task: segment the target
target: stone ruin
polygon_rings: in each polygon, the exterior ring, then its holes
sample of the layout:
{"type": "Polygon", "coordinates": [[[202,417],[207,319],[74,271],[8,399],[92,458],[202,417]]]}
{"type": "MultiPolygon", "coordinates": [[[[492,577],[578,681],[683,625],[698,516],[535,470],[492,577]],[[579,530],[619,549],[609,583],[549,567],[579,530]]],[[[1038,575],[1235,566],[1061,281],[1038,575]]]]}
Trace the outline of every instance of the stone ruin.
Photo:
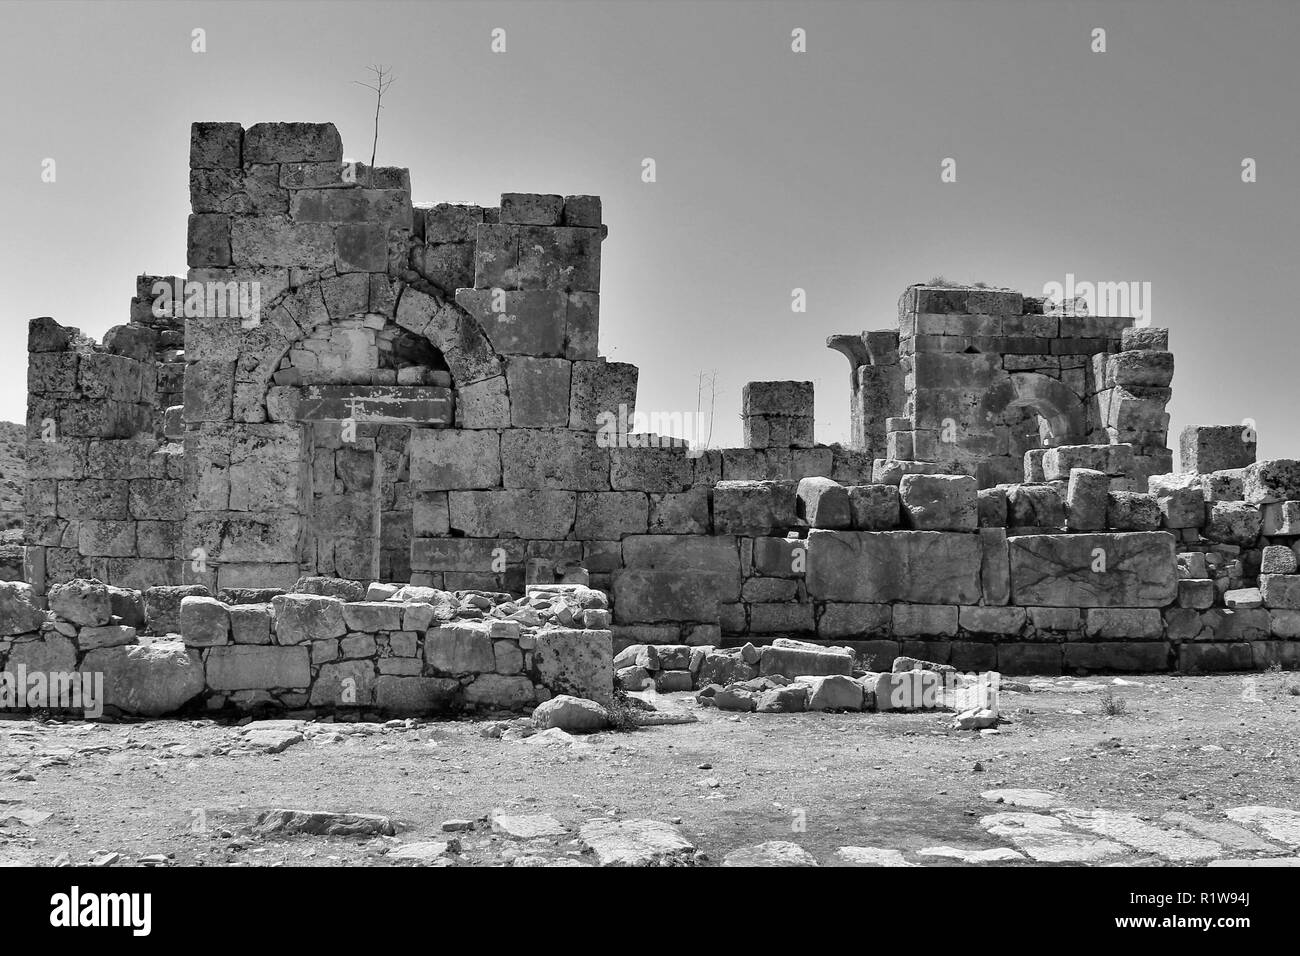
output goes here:
{"type": "Polygon", "coordinates": [[[682,440],[630,432],[639,372],[599,355],[600,250],[606,235],[598,197],[504,194],[498,207],[412,203],[408,170],[346,164],[334,125],[197,123],[192,127],[187,276],[140,276],[129,320],[95,341],[46,317],[30,322],[24,583],[0,583],[0,661],[128,671],[163,646],[208,708],[371,706],[394,712],[527,705],[556,692],[608,695],[614,658],[666,689],[696,688],[720,671],[735,677],[781,647],[846,647],[859,663],[910,657],[966,671],[1025,673],[1253,669],[1300,659],[1300,462],[1256,462],[1254,434],[1245,426],[1189,426],[1180,437],[1181,471],[1166,444],[1173,364],[1167,333],[1120,318],[1043,314],[1042,301],[999,289],[911,286],[899,302],[898,328],[829,338],[850,361],[850,445],[816,444],[810,382],[752,382],[743,389],[744,448],[692,449],[682,440]],[[83,619],[58,612],[56,595],[105,588],[98,612],[83,619]],[[548,671],[541,636],[552,629],[566,661],[548,671]],[[685,666],[642,668],[642,648],[685,666]]]}

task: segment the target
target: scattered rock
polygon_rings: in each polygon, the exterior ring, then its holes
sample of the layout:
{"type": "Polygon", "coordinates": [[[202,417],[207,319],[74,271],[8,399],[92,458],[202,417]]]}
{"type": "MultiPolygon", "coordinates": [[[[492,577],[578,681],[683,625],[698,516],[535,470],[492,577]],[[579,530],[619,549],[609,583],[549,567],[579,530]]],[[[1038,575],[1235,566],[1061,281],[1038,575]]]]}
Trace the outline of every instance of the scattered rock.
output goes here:
{"type": "Polygon", "coordinates": [[[739,848],[727,854],[721,864],[725,867],[815,867],[819,865],[813,855],[798,844],[786,841],[768,841],[757,845],[739,848]]]}
{"type": "Polygon", "coordinates": [[[688,861],[695,847],[681,835],[677,828],[669,824],[647,819],[616,821],[597,819],[584,824],[579,829],[579,840],[593,852],[600,866],[645,866],[678,865],[688,861]]]}
{"type": "Polygon", "coordinates": [[[832,865],[842,867],[911,867],[916,865],[905,860],[901,852],[897,849],[847,846],[838,848],[832,858],[832,865]]]}
{"type": "Polygon", "coordinates": [[[591,700],[561,694],[539,705],[533,712],[532,719],[535,726],[540,729],[558,728],[569,733],[585,733],[597,731],[606,728],[609,724],[609,714],[603,706],[591,700]]]}

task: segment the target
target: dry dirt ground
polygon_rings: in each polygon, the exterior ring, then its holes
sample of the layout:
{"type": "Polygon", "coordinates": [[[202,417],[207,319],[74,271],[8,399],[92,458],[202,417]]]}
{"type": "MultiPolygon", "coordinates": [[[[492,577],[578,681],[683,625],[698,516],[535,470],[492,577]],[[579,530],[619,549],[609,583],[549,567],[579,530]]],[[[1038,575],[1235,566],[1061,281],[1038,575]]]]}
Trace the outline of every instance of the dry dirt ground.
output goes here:
{"type": "Polygon", "coordinates": [[[894,864],[962,865],[955,859],[918,854],[924,848],[992,849],[1039,846],[1039,862],[1054,855],[1029,838],[1007,836],[1050,816],[1051,809],[999,804],[981,793],[1000,788],[1031,788],[1052,794],[1050,806],[1118,811],[1091,829],[1067,828],[1098,864],[1202,865],[1212,858],[1290,858],[1300,852],[1300,675],[1272,673],[1249,679],[1239,675],[1030,680],[1027,691],[1002,693],[1003,723],[995,733],[951,730],[951,713],[731,714],[698,706],[688,693],[655,698],[662,710],[694,714],[699,722],[574,738],[486,736],[489,720],[384,724],[275,723],[250,737],[250,727],[210,722],[75,723],[12,718],[0,720],[0,861],[12,865],[155,863],[159,865],[392,865],[391,852],[406,844],[435,842],[425,861],[447,866],[597,862],[577,831],[587,821],[646,818],[674,825],[696,849],[676,861],[713,866],[735,849],[774,840],[798,844],[822,865],[835,863],[840,846],[895,850],[894,864]],[[377,814],[392,818],[397,835],[335,836],[257,832],[258,814],[271,808],[377,814]],[[521,841],[492,827],[493,810],[512,815],[549,814],[567,829],[560,835],[521,841]],[[1160,817],[1173,811],[1227,830],[1208,843],[1160,817]],[[1277,809],[1244,821],[1226,811],[1251,806],[1277,809]],[[1172,851],[1151,844],[1151,832],[1179,837],[1172,851]],[[442,832],[449,820],[474,821],[470,830],[442,832]],[[260,738],[287,749],[271,754],[249,742],[260,738]],[[1106,690],[1119,702],[1123,714],[1105,713],[1106,690]]]}

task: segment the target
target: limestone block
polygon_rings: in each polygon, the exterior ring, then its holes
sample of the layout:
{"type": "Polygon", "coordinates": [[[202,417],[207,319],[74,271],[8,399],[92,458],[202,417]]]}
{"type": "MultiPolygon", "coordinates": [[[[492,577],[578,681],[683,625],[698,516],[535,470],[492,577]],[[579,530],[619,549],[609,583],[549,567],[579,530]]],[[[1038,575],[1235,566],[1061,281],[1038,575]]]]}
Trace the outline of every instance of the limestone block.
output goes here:
{"type": "Polygon", "coordinates": [[[1163,637],[1164,623],[1160,610],[1155,608],[1089,608],[1086,612],[1084,634],[1090,640],[1157,640],[1163,637]]]}
{"type": "Polygon", "coordinates": [[[537,632],[533,660],[536,680],[553,694],[567,694],[595,701],[609,707],[613,687],[612,651],[612,633],[607,630],[575,629],[549,627],[537,632]]]}
{"type": "Polygon", "coordinates": [[[271,602],[274,614],[276,643],[286,646],[345,636],[347,630],[343,617],[343,601],[333,597],[305,594],[287,594],[274,597],[271,602]]]}
{"type": "Polygon", "coordinates": [[[238,645],[212,648],[206,659],[206,683],[215,690],[275,689],[306,689],[311,682],[308,648],[303,646],[285,647],[238,645]]]}
{"type": "Polygon", "coordinates": [[[634,364],[599,361],[577,361],[572,366],[569,418],[569,428],[595,431],[603,429],[615,437],[619,434],[620,423],[629,421],[634,413],[639,370],[634,364]]]}
{"type": "Polygon", "coordinates": [[[1265,607],[1272,609],[1300,609],[1300,574],[1261,574],[1259,579],[1262,602],[1265,607]]]}
{"type": "Polygon", "coordinates": [[[923,531],[889,532],[852,532],[812,530],[809,535],[807,584],[809,595],[818,600],[872,603],[899,601],[927,604],[974,604],[980,601],[981,544],[977,535],[923,531]]]}
{"type": "Polygon", "coordinates": [[[1147,493],[1117,491],[1109,493],[1106,514],[1106,527],[1121,531],[1154,531],[1161,526],[1162,516],[1158,501],[1154,496],[1147,493]]]}
{"type": "Polygon", "coordinates": [[[237,216],[229,217],[229,254],[226,263],[202,263],[207,264],[231,264],[243,268],[270,268],[297,267],[318,269],[333,264],[335,252],[334,226],[327,223],[297,223],[284,216],[237,216]]]}
{"type": "MultiPolygon", "coordinates": [[[[1268,574],[1294,574],[1297,570],[1297,556],[1293,548],[1283,545],[1270,545],[1263,548],[1261,557],[1260,570],[1261,575],[1268,574]]],[[[1270,533],[1265,529],[1265,534],[1270,533]]]]}
{"type": "Polygon", "coordinates": [[[974,531],[978,525],[978,508],[977,483],[973,477],[952,475],[906,475],[901,477],[899,489],[904,515],[911,527],[921,530],[950,531],[974,531]]]}
{"type": "Polygon", "coordinates": [[[1253,428],[1243,425],[1187,425],[1181,432],[1179,438],[1180,465],[1183,472],[1206,474],[1221,470],[1245,468],[1256,463],[1257,436],[1253,428]]]}
{"type": "Polygon", "coordinates": [[[402,629],[402,605],[385,601],[346,602],[342,609],[344,623],[349,631],[374,633],[380,631],[397,631],[402,629]]]}
{"type": "Polygon", "coordinates": [[[602,214],[600,197],[585,195],[565,196],[562,221],[564,225],[574,226],[597,227],[601,225],[601,218],[602,214]]]}
{"type": "Polygon", "coordinates": [[[1061,494],[1054,485],[1012,485],[1007,490],[1008,512],[1008,528],[1062,528],[1065,524],[1065,509],[1061,494]]]}
{"type": "Polygon", "coordinates": [[[853,526],[856,530],[871,531],[882,531],[893,530],[899,526],[901,511],[901,504],[898,486],[893,484],[865,484],[848,486],[846,490],[849,500],[853,526]]]}
{"type": "Polygon", "coordinates": [[[759,671],[762,676],[778,675],[793,678],[802,675],[817,676],[840,675],[851,676],[854,657],[853,652],[847,648],[822,646],[784,638],[776,638],[771,645],[764,648],[759,663],[759,671]]]}
{"type": "Polygon", "coordinates": [[[708,488],[698,487],[686,492],[674,493],[650,494],[647,528],[652,533],[687,534],[708,534],[711,528],[710,515],[710,496],[708,488]]]}
{"type": "Polygon", "coordinates": [[[510,537],[557,539],[566,537],[573,530],[577,497],[576,492],[540,489],[530,490],[453,491],[449,493],[450,528],[471,538],[510,537]]]}
{"type": "Polygon", "coordinates": [[[1179,608],[1205,609],[1214,605],[1217,595],[1213,579],[1203,578],[1186,578],[1177,580],[1177,603],[1179,608]]]}
{"type": "Polygon", "coordinates": [[[1085,531],[1104,530],[1107,526],[1108,497],[1110,480],[1103,472],[1084,468],[1071,468],[1066,498],[1067,515],[1066,526],[1070,531],[1085,531]]]}
{"type": "Polygon", "coordinates": [[[1243,500],[1251,504],[1260,505],[1291,500],[1300,500],[1300,461],[1285,459],[1276,459],[1245,465],[1241,472],[1243,500]]]}
{"type": "Polygon", "coordinates": [[[719,534],[767,535],[800,525],[796,510],[798,485],[787,481],[719,481],[714,488],[714,529],[719,534]]]}
{"type": "Polygon", "coordinates": [[[230,215],[216,213],[197,213],[189,215],[187,237],[187,264],[192,268],[225,267],[232,265],[232,224],[230,215]]]}
{"type": "Polygon", "coordinates": [[[1107,384],[1120,386],[1165,387],[1170,385],[1174,371],[1174,357],[1172,352],[1140,349],[1132,349],[1108,355],[1107,364],[1107,384]]]}
{"type": "Polygon", "coordinates": [[[1111,476],[1122,476],[1130,473],[1134,466],[1133,446],[1129,444],[1107,444],[1103,445],[1075,445],[1059,446],[1043,450],[1042,461],[1044,480],[1068,480],[1072,468],[1083,468],[1102,472],[1111,476]]]}
{"type": "Polygon", "coordinates": [[[565,353],[565,335],[568,300],[564,292],[543,290],[523,291],[506,291],[502,289],[476,289],[463,288],[455,290],[456,303],[478,322],[495,351],[502,355],[542,356],[563,357],[565,353]]]}
{"type": "MultiPolygon", "coordinates": [[[[80,626],[95,626],[109,624],[112,614],[111,597],[108,587],[98,581],[78,579],[50,587],[47,597],[49,609],[59,618],[80,626]]],[[[22,595],[14,595],[19,600],[22,595]]]]}
{"type": "Polygon", "coordinates": [[[235,644],[264,645],[271,643],[271,620],[270,605],[263,603],[231,605],[229,609],[232,639],[235,644]]]}
{"type": "Polygon", "coordinates": [[[474,622],[459,622],[428,629],[425,641],[425,659],[428,665],[446,674],[459,674],[495,671],[496,662],[488,627],[474,622]]]}
{"type": "Polygon", "coordinates": [[[1144,532],[1009,536],[1011,599],[1018,605],[1069,607],[1159,607],[1171,603],[1177,594],[1173,535],[1158,532],[1144,532]]]}
{"type": "Polygon", "coordinates": [[[144,592],[145,618],[148,631],[155,634],[177,633],[180,629],[180,608],[182,600],[189,596],[209,596],[209,590],[201,585],[159,585],[147,588],[144,592]]]}
{"type": "Polygon", "coordinates": [[[180,641],[159,641],[150,644],[120,646],[96,649],[86,653],[79,668],[82,673],[103,674],[103,696],[105,705],[131,715],[154,717],[175,713],[204,691],[204,666],[197,650],[187,649],[180,641]]]}
{"type": "MultiPolygon", "coordinates": [[[[45,613],[36,606],[31,585],[21,581],[0,581],[0,637],[37,631],[45,619],[45,613]]],[[[99,617],[97,610],[93,616],[99,617]]],[[[93,603],[90,610],[94,610],[93,603]]]]}
{"type": "Polygon", "coordinates": [[[990,488],[980,489],[977,494],[977,515],[979,528],[1003,528],[1007,525],[1008,515],[1007,494],[1005,488],[990,488]]]}
{"type": "Polygon", "coordinates": [[[509,489],[532,489],[539,488],[581,491],[601,491],[610,489],[610,456],[608,450],[598,445],[594,434],[566,429],[513,429],[505,432],[501,439],[501,456],[503,464],[503,485],[509,489]]]}
{"type": "Polygon", "coordinates": [[[134,627],[122,625],[109,625],[96,627],[82,627],[77,635],[77,643],[82,652],[97,648],[130,645],[137,644],[137,633],[134,627]]]}
{"type": "Polygon", "coordinates": [[[354,660],[322,664],[311,688],[309,702],[313,707],[363,707],[373,704],[376,675],[373,661],[354,660]]]}
{"type": "Polygon", "coordinates": [[[696,468],[691,451],[678,441],[662,444],[658,444],[658,436],[636,434],[620,436],[614,428],[607,428],[596,435],[596,441],[602,447],[609,448],[611,486],[618,490],[640,490],[657,493],[680,493],[689,490],[696,481],[696,468]]]}
{"type": "Polygon", "coordinates": [[[1019,607],[998,607],[964,606],[959,609],[958,623],[961,630],[969,633],[1014,638],[1021,634],[1026,624],[1027,618],[1026,609],[1019,607]]]}
{"type": "Polygon", "coordinates": [[[585,492],[577,494],[577,510],[574,532],[580,540],[617,540],[628,534],[643,534],[647,532],[649,507],[646,494],[639,492],[585,492]]]}
{"type": "Polygon", "coordinates": [[[500,436],[495,432],[453,429],[414,429],[409,440],[411,484],[423,490],[492,488],[500,485],[502,472],[500,436]]]}
{"type": "Polygon", "coordinates": [[[514,224],[548,226],[560,226],[565,203],[564,197],[557,195],[514,193],[502,193],[500,199],[500,223],[505,224],[514,224]]]}
{"type": "Polygon", "coordinates": [[[385,713],[397,715],[418,715],[444,712],[454,708],[460,696],[460,684],[455,679],[431,677],[381,675],[375,682],[375,706],[385,713]]]}
{"type": "Polygon", "coordinates": [[[1259,508],[1246,502],[1232,501],[1216,501],[1207,505],[1208,517],[1203,533],[1208,540],[1246,547],[1254,546],[1262,529],[1262,516],[1259,508]]]}
{"type": "MultiPolygon", "coordinates": [[[[518,238],[518,265],[515,274],[516,286],[502,286],[526,289],[560,289],[579,292],[599,292],[601,230],[596,228],[570,227],[547,227],[526,225],[500,227],[516,230],[518,238]]],[[[476,270],[476,287],[482,287],[476,270]]]]}
{"type": "Polygon", "coordinates": [[[651,570],[631,568],[613,573],[615,620],[620,624],[672,621],[697,621],[712,622],[718,620],[720,595],[726,584],[722,575],[690,570],[651,570]]]}
{"type": "Polygon", "coordinates": [[[187,596],[182,599],[180,606],[180,627],[184,643],[191,647],[207,647],[228,644],[230,631],[229,606],[215,598],[200,596],[187,596]]]}
{"type": "Polygon", "coordinates": [[[826,603],[817,622],[817,632],[820,639],[834,639],[847,638],[857,640],[888,636],[892,631],[893,612],[889,604],[844,603],[826,603]]]}
{"type": "Polygon", "coordinates": [[[198,122],[191,125],[189,165],[193,168],[221,168],[234,170],[240,168],[243,130],[239,123],[198,122]]]}
{"type": "Polygon", "coordinates": [[[1158,485],[1155,475],[1148,482],[1151,491],[1156,497],[1162,516],[1163,527],[1172,529],[1199,528],[1205,523],[1206,517],[1205,501],[1203,490],[1199,485],[1167,486],[1158,485]]]}
{"type": "Polygon", "coordinates": [[[849,495],[844,487],[828,478],[810,477],[799,480],[796,490],[796,515],[805,519],[809,527],[828,529],[848,529],[853,522],[849,495]]]}
{"type": "Polygon", "coordinates": [[[243,163],[334,163],[342,160],[342,142],[334,124],[296,123],[261,123],[252,125],[244,132],[242,158],[243,163]]]}
{"type": "Polygon", "coordinates": [[[483,673],[465,686],[463,692],[464,700],[469,706],[489,709],[512,710],[530,709],[536,704],[536,692],[533,684],[528,677],[500,675],[493,673],[483,673]]]}
{"type": "Polygon", "coordinates": [[[1266,536],[1300,536],[1300,501],[1280,501],[1261,505],[1262,533],[1266,536]]]}
{"type": "Polygon", "coordinates": [[[893,606],[893,634],[899,637],[954,637],[958,627],[958,607],[949,605],[909,604],[900,603],[893,606]]]}
{"type": "Polygon", "coordinates": [[[570,361],[558,358],[536,358],[512,355],[507,361],[506,374],[511,403],[511,422],[515,427],[526,428],[567,427],[570,413],[570,361]]]}

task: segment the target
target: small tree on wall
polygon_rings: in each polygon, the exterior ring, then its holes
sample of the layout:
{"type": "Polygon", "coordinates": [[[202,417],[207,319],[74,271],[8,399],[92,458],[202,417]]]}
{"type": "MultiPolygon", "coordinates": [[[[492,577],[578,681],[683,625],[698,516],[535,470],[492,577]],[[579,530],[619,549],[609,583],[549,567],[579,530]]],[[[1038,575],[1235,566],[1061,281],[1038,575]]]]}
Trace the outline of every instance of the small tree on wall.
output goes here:
{"type": "Polygon", "coordinates": [[[374,133],[372,143],[372,154],[369,169],[369,185],[374,186],[374,174],[377,145],[380,112],[382,108],[382,97],[395,80],[388,68],[381,65],[373,65],[369,68],[374,77],[374,82],[352,81],[374,92],[376,96],[376,105],[374,119],[374,133]]]}

